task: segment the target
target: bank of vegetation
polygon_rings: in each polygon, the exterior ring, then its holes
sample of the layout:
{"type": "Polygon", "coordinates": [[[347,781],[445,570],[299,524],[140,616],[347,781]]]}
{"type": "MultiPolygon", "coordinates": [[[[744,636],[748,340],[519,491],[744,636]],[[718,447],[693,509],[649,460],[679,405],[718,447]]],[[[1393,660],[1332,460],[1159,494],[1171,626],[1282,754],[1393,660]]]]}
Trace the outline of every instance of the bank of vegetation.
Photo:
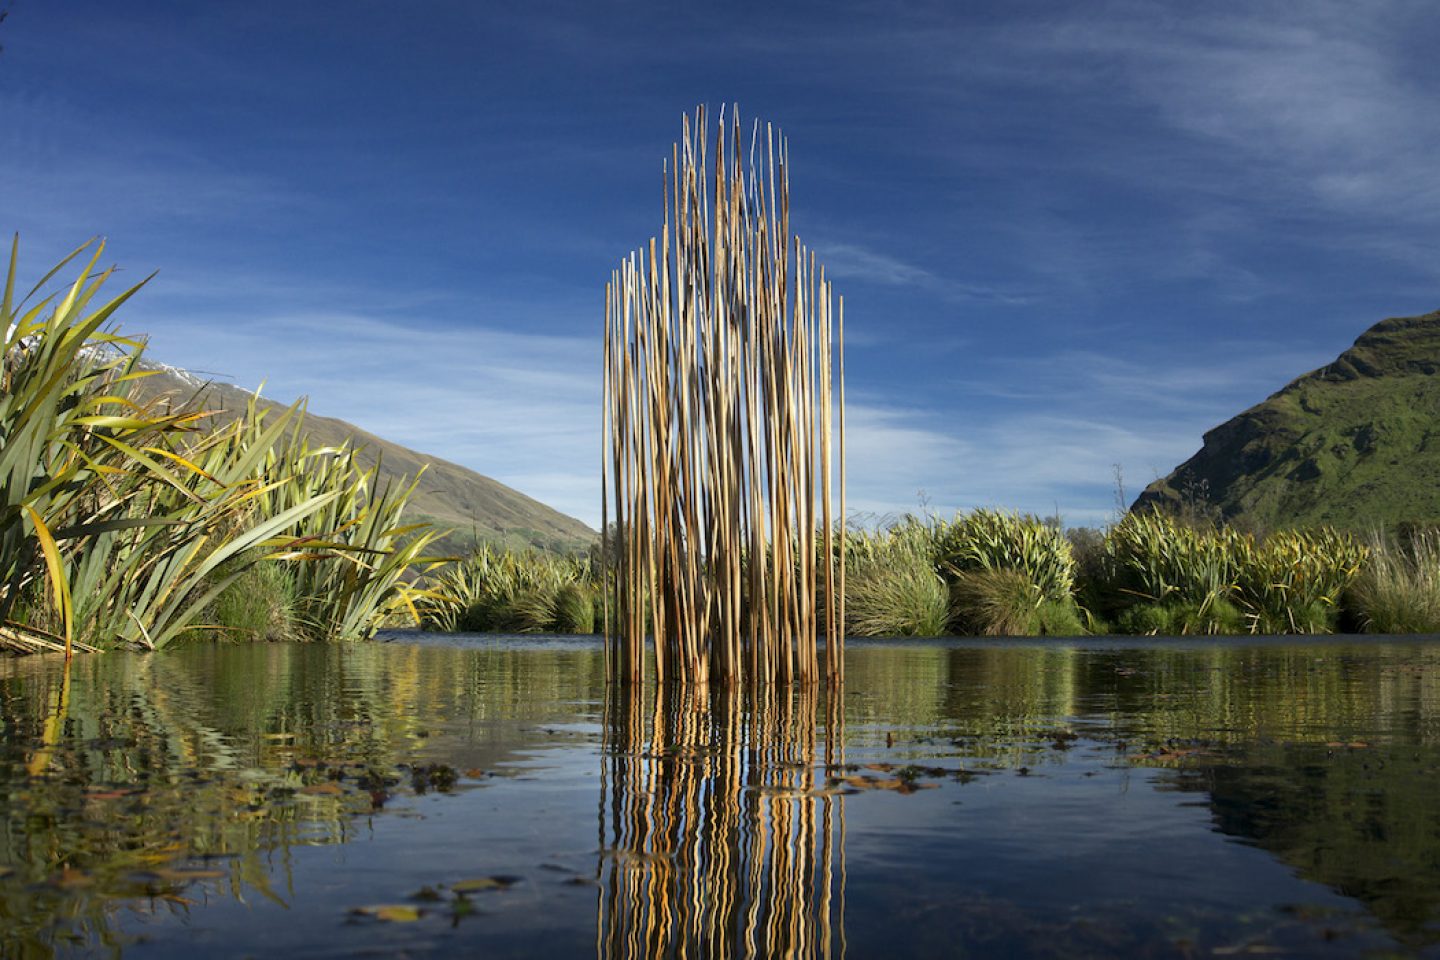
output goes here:
{"type": "Polygon", "coordinates": [[[142,285],[102,298],[113,271],[97,268],[104,244],[85,244],[23,294],[17,284],[18,239],[12,246],[0,309],[4,361],[0,374],[0,648],[27,651],[125,646],[155,649],[193,635],[262,638],[363,638],[394,617],[416,620],[416,601],[426,593],[408,577],[433,535],[401,519],[414,484],[378,484],[375,469],[358,464],[353,446],[313,447],[306,438],[300,404],[276,413],[252,408],[216,429],[203,409],[146,396],[136,386],[151,373],[141,365],[144,342],[115,332],[113,315],[142,285]],[[72,263],[84,264],[73,281],[49,297],[41,293],[72,263]]]}
{"type": "MultiPolygon", "coordinates": [[[[440,631],[596,634],[617,607],[602,584],[600,557],[484,547],[467,559],[439,564],[427,560],[436,531],[403,518],[415,482],[386,483],[350,444],[315,446],[308,438],[301,405],[273,410],[251,402],[243,414],[218,421],[193,404],[175,403],[142,388],[144,342],[116,332],[114,314],[144,283],[102,298],[111,271],[97,269],[102,246],[82,246],[25,294],[16,284],[17,244],[12,246],[0,309],[4,337],[0,387],[0,649],[27,651],[120,647],[159,648],[182,639],[357,639],[384,625],[420,625],[440,631]],[[50,297],[40,296],[63,269],[79,262],[77,277],[50,297]]],[[[1157,513],[1132,513],[1105,531],[1071,530],[1031,516],[979,510],[951,518],[915,517],[830,537],[831,549],[844,554],[847,582],[843,628],[848,636],[1067,636],[1108,633],[1184,635],[1358,632],[1440,634],[1440,531],[1419,527],[1363,537],[1321,528],[1259,536],[1157,513]]]]}
{"type": "MultiPolygon", "coordinates": [[[[1319,634],[1341,632],[1440,633],[1440,533],[1422,529],[1361,537],[1327,528],[1277,532],[1263,538],[1221,526],[1189,524],[1160,513],[1129,514],[1107,530],[1062,530],[1051,520],[990,510],[978,510],[948,518],[907,518],[878,528],[847,531],[843,541],[848,580],[844,624],[847,635],[865,637],[998,636],[1319,634]]],[[[486,550],[440,570],[420,611],[426,627],[437,630],[589,634],[602,628],[605,605],[598,557],[559,557],[542,553],[486,550]]]]}

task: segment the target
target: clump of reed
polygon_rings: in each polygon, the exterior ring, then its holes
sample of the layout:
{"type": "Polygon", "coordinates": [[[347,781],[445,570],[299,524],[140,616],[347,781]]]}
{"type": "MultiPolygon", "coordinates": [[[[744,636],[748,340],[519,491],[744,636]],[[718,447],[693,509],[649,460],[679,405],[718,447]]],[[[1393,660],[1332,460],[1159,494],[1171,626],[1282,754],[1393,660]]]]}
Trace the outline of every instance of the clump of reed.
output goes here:
{"type": "Polygon", "coordinates": [[[659,238],[623,262],[607,284],[603,376],[602,528],[608,540],[601,555],[615,561],[601,576],[618,609],[605,615],[610,679],[624,684],[640,681],[646,630],[651,634],[659,680],[817,683],[821,675],[820,640],[825,642],[824,676],[833,683],[842,679],[845,572],[831,537],[845,536],[832,505],[837,465],[840,519],[845,515],[843,317],[823,268],[789,229],[787,142],[757,124],[745,150],[738,115],[719,122],[713,158],[708,155],[703,108],[675,146],[665,188],[665,221],[659,238]]]}
{"type": "MultiPolygon", "coordinates": [[[[104,244],[97,244],[78,278],[60,293],[26,306],[53,277],[91,245],[79,247],[22,297],[16,284],[17,239],[13,245],[0,310],[4,337],[0,387],[0,645],[23,651],[128,646],[156,649],[206,626],[228,590],[255,590],[255,564],[292,562],[298,602],[309,605],[308,622],[325,636],[367,636],[385,613],[407,602],[397,569],[419,556],[399,550],[393,537],[405,496],[366,496],[364,480],[353,471],[330,474],[326,483],[308,476],[309,466],[276,451],[288,428],[297,432],[304,412],[295,406],[268,421],[253,410],[224,429],[204,430],[208,411],[143,398],[134,385],[149,373],[140,363],[145,345],[108,329],[115,312],[143,283],[95,307],[112,270],[96,271],[104,244]],[[305,581],[306,572],[337,566],[357,567],[365,572],[317,587],[305,581]],[[341,616],[315,615],[328,606],[346,611],[341,616]]],[[[407,542],[421,550],[429,537],[421,533],[407,542]]]]}
{"type": "Polygon", "coordinates": [[[1440,530],[1415,530],[1402,537],[1388,537],[1375,532],[1368,540],[1368,555],[1347,596],[1347,606],[1353,611],[1360,628],[1370,633],[1440,633],[1440,530]]]}
{"type": "Polygon", "coordinates": [[[485,632],[590,634],[596,630],[597,583],[588,558],[528,551],[517,552],[484,546],[470,557],[441,568],[430,577],[430,594],[421,605],[422,624],[428,629],[446,632],[485,632]]]}

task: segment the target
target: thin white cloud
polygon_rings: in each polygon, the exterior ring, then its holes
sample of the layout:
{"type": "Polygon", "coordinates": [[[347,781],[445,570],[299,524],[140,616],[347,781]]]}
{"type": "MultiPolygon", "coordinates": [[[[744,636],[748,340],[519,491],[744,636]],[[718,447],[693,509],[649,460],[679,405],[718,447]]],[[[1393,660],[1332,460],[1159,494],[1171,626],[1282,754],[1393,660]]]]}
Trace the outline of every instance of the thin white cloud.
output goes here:
{"type": "MultiPolygon", "coordinates": [[[[1053,58],[1056,82],[1114,82],[1137,102],[1153,107],[1162,123],[1212,149],[1204,158],[1214,162],[1211,184],[1281,204],[1302,198],[1367,218],[1380,214],[1406,222],[1433,222],[1440,213],[1440,178],[1432,159],[1440,140],[1440,128],[1419,119],[1432,113],[1434,96],[1421,76],[1403,66],[1408,20],[1424,7],[1383,1],[1363,5],[1322,0],[1302,5],[1262,3],[1199,8],[1182,15],[1163,5],[1128,3],[1102,6],[1034,31],[1010,33],[1011,46],[1053,58]],[[1096,73],[1097,61],[1111,65],[1110,72],[1096,73]]],[[[1204,168],[1192,166],[1171,172],[1186,176],[1204,168]]]]}
{"type": "Polygon", "coordinates": [[[977,284],[970,284],[946,277],[888,254],[854,243],[827,243],[817,249],[817,253],[826,267],[829,276],[838,281],[853,280],[885,286],[917,287],[925,289],[950,301],[990,302],[1011,305],[1022,305],[1031,301],[1028,297],[977,284]]]}

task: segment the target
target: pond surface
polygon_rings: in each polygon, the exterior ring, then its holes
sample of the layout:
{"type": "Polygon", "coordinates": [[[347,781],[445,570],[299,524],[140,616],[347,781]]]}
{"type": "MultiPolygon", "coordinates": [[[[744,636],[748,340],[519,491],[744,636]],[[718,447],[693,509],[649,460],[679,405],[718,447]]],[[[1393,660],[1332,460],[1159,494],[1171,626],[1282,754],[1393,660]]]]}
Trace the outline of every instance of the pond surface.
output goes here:
{"type": "Polygon", "coordinates": [[[82,657],[67,671],[55,659],[0,660],[0,957],[575,956],[966,956],[981,957],[1440,956],[1440,643],[1418,641],[852,644],[843,698],[787,691],[756,697],[605,691],[602,651],[595,642],[400,637],[360,646],[255,645],[82,657]]]}

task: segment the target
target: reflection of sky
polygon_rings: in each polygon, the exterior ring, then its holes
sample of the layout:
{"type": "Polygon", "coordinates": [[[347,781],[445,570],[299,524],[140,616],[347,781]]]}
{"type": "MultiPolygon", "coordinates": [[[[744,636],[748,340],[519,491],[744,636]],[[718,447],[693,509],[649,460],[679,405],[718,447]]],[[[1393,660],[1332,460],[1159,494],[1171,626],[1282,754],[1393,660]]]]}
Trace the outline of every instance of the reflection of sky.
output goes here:
{"type": "Polygon", "coordinates": [[[1130,494],[1198,448],[1201,432],[1337,353],[1374,320],[1434,309],[1440,194],[1431,53],[1440,17],[1425,3],[1028,4],[755,6],[427,3],[423,7],[150,3],[143,18],[122,5],[85,1],[18,5],[0,28],[0,233],[22,233],[24,275],[33,277],[85,237],[104,232],[128,279],[162,272],[122,316],[128,329],[153,334],[157,359],[226,376],[285,400],[308,393],[316,410],[484,472],[596,524],[600,305],[610,269],[658,228],[660,170],[685,110],[729,101],[782,126],[792,139],[794,223],[846,293],[850,337],[851,505],[868,513],[998,504],[1094,524],[1112,510],[1113,464],[1121,465],[1130,494]]]}
{"type": "MultiPolygon", "coordinates": [[[[1435,764],[1433,644],[1102,644],[1082,649],[1050,644],[856,645],[847,670],[845,757],[856,770],[826,771],[824,698],[770,729],[777,739],[726,746],[694,713],[657,725],[650,690],[627,713],[605,712],[600,652],[571,642],[557,655],[531,641],[466,651],[443,645],[194,647],[153,658],[119,653],[76,663],[66,733],[85,749],[123,755],[129,712],[108,719],[106,746],[92,744],[95,711],[110,702],[130,703],[151,735],[189,744],[212,732],[282,777],[300,746],[338,759],[362,750],[382,767],[398,762],[467,764],[487,754],[485,774],[452,793],[398,791],[382,811],[351,817],[321,845],[276,845],[260,857],[275,899],[220,881],[191,884],[189,910],[148,903],[117,913],[120,928],[145,938],[132,955],[352,955],[365,950],[513,956],[594,954],[597,918],[623,923],[636,903],[603,898],[616,873],[670,894],[676,915],[721,898],[680,870],[696,846],[740,853],[808,884],[819,882],[821,832],[835,844],[829,884],[851,956],[936,955],[964,945],[1014,956],[1068,942],[1110,956],[1188,938],[1202,954],[1256,941],[1307,955],[1349,956],[1387,940],[1365,910],[1414,925],[1440,889],[1424,846],[1400,848],[1393,839],[1428,829],[1435,764]],[[421,888],[498,875],[521,878],[511,889],[475,895],[478,912],[452,927],[442,905],[414,925],[348,922],[350,908],[408,901],[421,888]],[[880,788],[810,795],[791,789],[838,772],[882,782],[910,763],[926,768],[912,794],[880,788]],[[808,808],[814,833],[814,873],[774,860],[774,837],[808,808]],[[240,680],[255,700],[227,703],[218,693],[240,680]],[[655,839],[668,817],[679,845],[655,839]],[[1079,734],[1059,749],[1056,730],[1079,734]]],[[[59,668],[38,659],[0,667],[0,702],[8,710],[49,708],[45,683],[59,668]]],[[[208,761],[198,764],[207,791],[224,789],[208,761]]],[[[185,785],[183,753],[175,754],[166,778],[185,785]]]]}

